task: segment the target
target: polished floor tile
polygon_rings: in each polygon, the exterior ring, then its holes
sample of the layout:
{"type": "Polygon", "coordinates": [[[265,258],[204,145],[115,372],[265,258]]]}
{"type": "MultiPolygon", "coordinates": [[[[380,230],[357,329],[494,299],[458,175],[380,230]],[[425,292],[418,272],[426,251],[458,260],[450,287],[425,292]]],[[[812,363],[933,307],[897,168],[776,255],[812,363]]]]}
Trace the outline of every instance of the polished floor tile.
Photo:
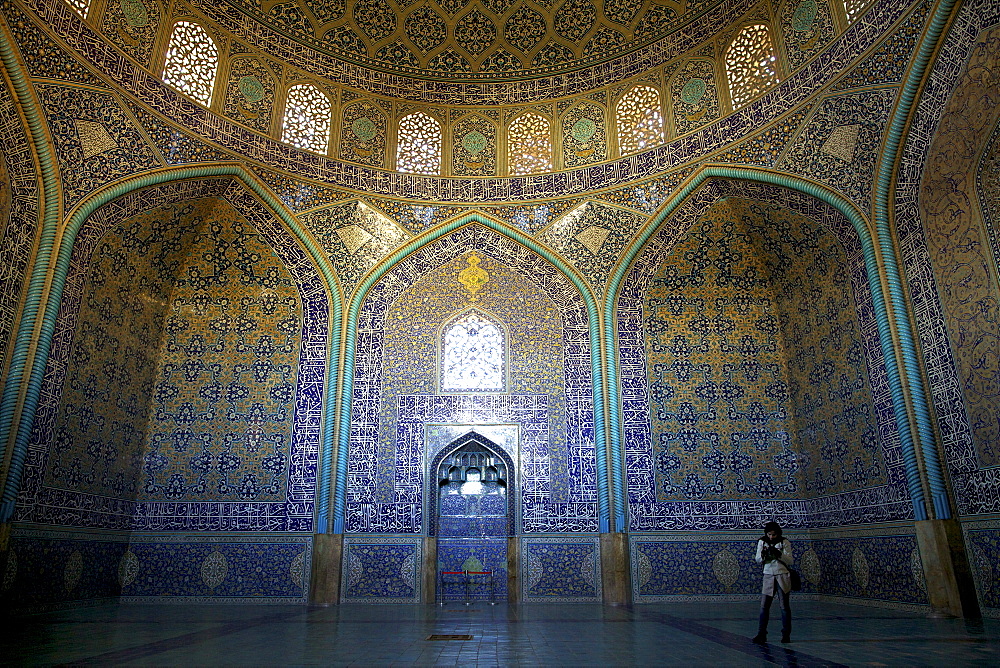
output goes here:
{"type": "MultiPolygon", "coordinates": [[[[803,668],[818,666],[1000,666],[1000,620],[932,619],[920,614],[868,607],[804,601],[793,603],[793,643],[758,646],[749,641],[756,630],[756,604],[744,602],[646,604],[614,609],[595,605],[521,605],[369,606],[349,605],[320,608],[269,606],[120,605],[84,608],[7,619],[0,643],[0,664],[9,665],[257,666],[262,665],[388,666],[785,666],[803,668]],[[469,639],[430,640],[430,635],[473,636],[469,639]]],[[[780,639],[778,615],[771,622],[772,640],[780,639]]]]}

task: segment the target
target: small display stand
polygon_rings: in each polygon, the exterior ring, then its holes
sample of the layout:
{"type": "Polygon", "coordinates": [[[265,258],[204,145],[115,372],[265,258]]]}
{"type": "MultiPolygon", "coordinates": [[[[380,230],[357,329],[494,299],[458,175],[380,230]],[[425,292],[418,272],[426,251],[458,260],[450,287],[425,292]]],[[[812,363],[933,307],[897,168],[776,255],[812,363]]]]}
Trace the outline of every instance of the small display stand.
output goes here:
{"type": "Polygon", "coordinates": [[[464,605],[472,605],[472,587],[484,587],[488,585],[490,592],[489,601],[490,605],[496,605],[495,594],[494,571],[439,571],[437,598],[439,605],[444,605],[446,598],[447,585],[462,585],[464,593],[464,605]],[[482,581],[476,581],[477,576],[482,581]]]}

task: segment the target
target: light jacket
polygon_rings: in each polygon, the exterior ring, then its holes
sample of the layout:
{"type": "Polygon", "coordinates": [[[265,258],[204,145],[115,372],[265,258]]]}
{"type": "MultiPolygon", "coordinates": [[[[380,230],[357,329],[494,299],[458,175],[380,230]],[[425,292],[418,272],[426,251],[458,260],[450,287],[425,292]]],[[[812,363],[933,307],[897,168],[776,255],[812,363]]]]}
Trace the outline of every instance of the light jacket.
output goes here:
{"type": "Polygon", "coordinates": [[[781,542],[775,545],[781,552],[779,559],[764,563],[763,555],[763,551],[766,545],[763,539],[758,540],[755,557],[755,561],[760,564],[764,564],[763,569],[764,574],[776,575],[790,572],[786,566],[793,564],[793,556],[791,542],[787,539],[783,538],[781,542]]]}

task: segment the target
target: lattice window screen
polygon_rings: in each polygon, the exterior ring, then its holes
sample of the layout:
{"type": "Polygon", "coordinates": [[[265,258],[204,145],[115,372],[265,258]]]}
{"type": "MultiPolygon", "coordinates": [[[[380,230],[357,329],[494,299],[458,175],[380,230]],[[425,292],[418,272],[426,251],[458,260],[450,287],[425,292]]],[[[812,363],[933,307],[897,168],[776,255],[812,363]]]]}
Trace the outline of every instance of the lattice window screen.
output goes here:
{"type": "Polygon", "coordinates": [[[616,121],[620,153],[624,155],[638,152],[662,142],[663,118],[660,109],[660,93],[652,86],[637,86],[620,99],[616,109],[616,121]]]}
{"type": "Polygon", "coordinates": [[[442,138],[440,123],[422,112],[416,112],[400,119],[397,152],[397,171],[425,174],[439,174],[441,166],[442,138]]]}
{"type": "Polygon", "coordinates": [[[91,0],[67,0],[68,4],[83,18],[87,18],[91,2],[91,0]]]}
{"type": "Polygon", "coordinates": [[[218,51],[214,42],[205,30],[197,24],[180,20],[175,26],[167,50],[163,73],[163,81],[206,105],[210,104],[218,61],[218,51]]]}
{"type": "Polygon", "coordinates": [[[847,18],[849,23],[853,23],[872,3],[872,0],[844,0],[844,6],[847,18]]]}
{"type": "Polygon", "coordinates": [[[547,171],[552,169],[552,145],[549,121],[537,114],[528,113],[518,117],[508,128],[508,166],[510,175],[521,175],[547,171]]]}
{"type": "Polygon", "coordinates": [[[298,84],[290,88],[288,93],[282,127],[282,140],[297,147],[321,153],[326,153],[329,137],[332,107],[328,97],[311,84],[298,84]]]}
{"type": "Polygon", "coordinates": [[[760,94],[779,81],[776,70],[776,58],[767,25],[757,24],[745,27],[734,40],[726,54],[725,64],[731,97],[734,107],[739,107],[760,94]]]}

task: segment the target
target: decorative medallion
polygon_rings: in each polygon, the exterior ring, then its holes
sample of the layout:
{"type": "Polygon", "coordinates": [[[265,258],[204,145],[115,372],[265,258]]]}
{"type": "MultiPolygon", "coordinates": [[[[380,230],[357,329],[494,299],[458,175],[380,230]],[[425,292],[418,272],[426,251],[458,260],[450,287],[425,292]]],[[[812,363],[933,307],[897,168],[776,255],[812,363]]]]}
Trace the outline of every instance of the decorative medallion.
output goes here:
{"type": "Polygon", "coordinates": [[[259,102],[263,99],[265,94],[263,85],[258,77],[254,75],[247,75],[240,78],[238,82],[238,88],[240,92],[247,101],[253,103],[259,102]]]}
{"type": "Polygon", "coordinates": [[[78,584],[81,578],[83,570],[83,558],[80,550],[75,550],[69,557],[65,566],[64,573],[64,584],[67,592],[72,592],[78,584]]]}
{"type": "Polygon", "coordinates": [[[415,552],[410,552],[404,559],[400,567],[400,576],[404,583],[411,588],[415,589],[416,569],[416,560],[417,556],[415,552]]]}
{"type": "Polygon", "coordinates": [[[462,147],[471,154],[475,155],[481,152],[487,146],[487,137],[477,130],[472,130],[462,138],[462,147]]]}
{"type": "Polygon", "coordinates": [[[351,130],[361,141],[366,142],[374,138],[377,129],[375,123],[369,118],[365,116],[361,116],[353,121],[351,125],[351,130]]]}
{"type": "Polygon", "coordinates": [[[859,586],[862,592],[867,592],[870,574],[870,568],[866,557],[864,553],[859,547],[855,547],[851,559],[852,570],[859,586]]]}
{"type": "Polygon", "coordinates": [[[126,21],[130,26],[137,27],[143,27],[149,25],[149,16],[145,6],[141,0],[120,0],[120,6],[126,21]]]}
{"type": "Polygon", "coordinates": [[[203,581],[207,587],[214,590],[217,587],[224,581],[228,573],[228,565],[227,560],[224,554],[216,549],[207,556],[202,564],[201,573],[203,581]]]}
{"type": "Polygon", "coordinates": [[[817,584],[821,581],[822,571],[819,557],[815,550],[810,547],[802,556],[799,563],[801,572],[804,578],[811,583],[817,584]]]}
{"type": "Polygon", "coordinates": [[[691,105],[697,104],[705,94],[707,87],[705,80],[701,78],[695,77],[686,82],[681,91],[681,97],[684,102],[691,105]]]}
{"type": "Polygon", "coordinates": [[[18,565],[16,550],[10,549],[4,571],[2,586],[2,591],[7,591],[11,589],[16,578],[18,565]]]}
{"type": "Polygon", "coordinates": [[[472,572],[481,572],[485,570],[485,566],[474,554],[465,560],[462,565],[462,570],[472,572]]]}
{"type": "Polygon", "coordinates": [[[293,583],[299,586],[303,585],[304,572],[306,552],[304,550],[294,557],[289,566],[289,575],[293,583]]]}
{"type": "Polygon", "coordinates": [[[926,595],[927,591],[927,586],[921,558],[918,548],[914,548],[911,552],[910,557],[910,567],[913,578],[922,592],[926,595]]]}
{"type": "Polygon", "coordinates": [[[139,571],[139,559],[130,549],[125,551],[119,563],[118,576],[119,582],[122,587],[127,587],[135,581],[139,571]]]}
{"type": "Polygon", "coordinates": [[[720,583],[728,590],[736,583],[739,578],[740,572],[739,562],[733,553],[727,549],[723,549],[713,558],[713,572],[720,583]]]}
{"type": "Polygon", "coordinates": [[[458,280],[470,292],[470,301],[476,301],[476,295],[486,284],[489,280],[489,274],[483,269],[479,267],[481,259],[476,253],[472,253],[467,260],[469,266],[458,273],[458,280]]]}
{"type": "Polygon", "coordinates": [[[575,122],[571,129],[571,133],[574,139],[581,143],[586,142],[593,137],[597,130],[597,125],[592,119],[584,117],[575,122]]]}
{"type": "Polygon", "coordinates": [[[810,30],[813,26],[816,20],[818,12],[818,8],[816,0],[801,0],[793,13],[791,25],[794,31],[799,32],[805,32],[810,30]]]}

